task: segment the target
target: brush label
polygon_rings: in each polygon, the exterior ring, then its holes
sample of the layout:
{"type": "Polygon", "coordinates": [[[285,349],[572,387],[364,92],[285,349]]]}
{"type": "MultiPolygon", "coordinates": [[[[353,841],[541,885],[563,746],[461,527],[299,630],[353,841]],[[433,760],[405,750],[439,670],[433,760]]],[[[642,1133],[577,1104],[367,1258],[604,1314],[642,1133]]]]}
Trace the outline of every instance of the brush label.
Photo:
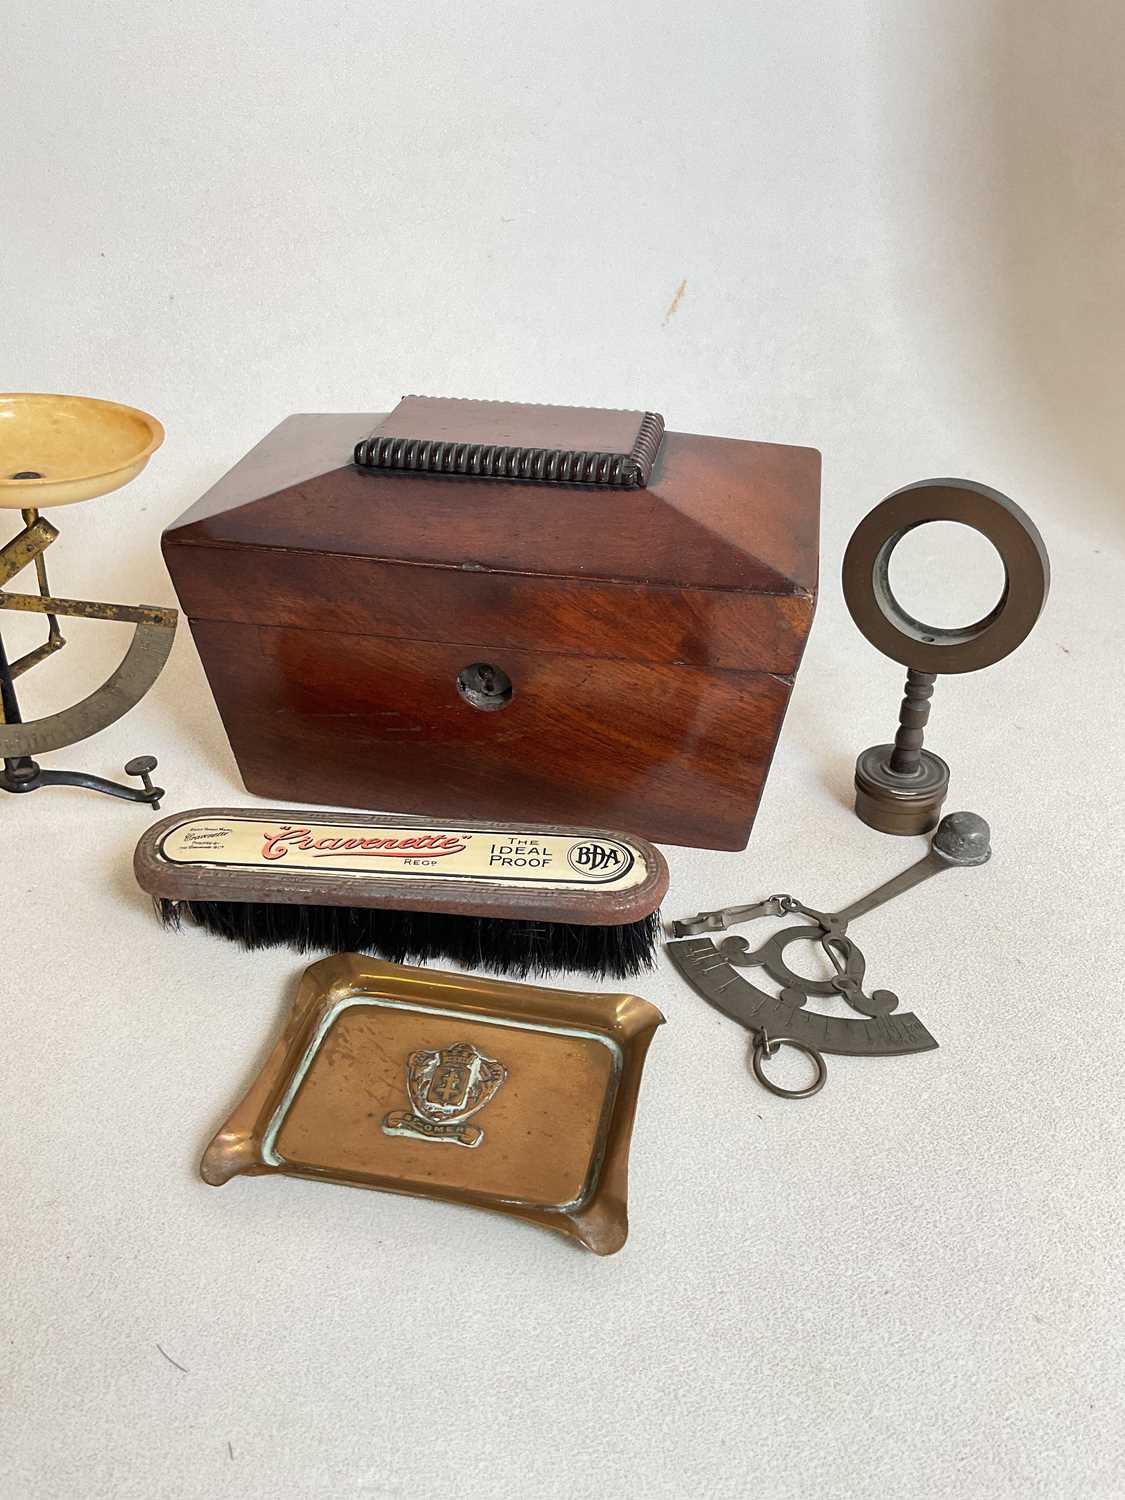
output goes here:
{"type": "Polygon", "coordinates": [[[164,834],[157,851],[169,863],[293,871],[333,877],[482,881],[557,889],[599,888],[614,891],[630,890],[646,881],[648,870],[641,853],[624,841],[597,836],[580,837],[457,827],[377,826],[336,823],[314,819],[296,821],[238,818],[203,817],[184,820],[164,834]]]}

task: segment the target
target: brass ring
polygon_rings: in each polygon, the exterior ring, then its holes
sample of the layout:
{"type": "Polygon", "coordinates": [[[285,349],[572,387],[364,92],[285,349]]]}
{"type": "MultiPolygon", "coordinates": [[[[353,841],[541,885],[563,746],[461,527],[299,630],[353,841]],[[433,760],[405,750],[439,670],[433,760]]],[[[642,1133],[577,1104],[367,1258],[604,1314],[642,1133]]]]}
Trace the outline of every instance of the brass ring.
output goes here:
{"type": "Polygon", "coordinates": [[[752,1059],[752,1067],[755,1078],[769,1091],[782,1098],[791,1099],[807,1098],[818,1092],[826,1082],[827,1070],[823,1056],[817,1049],[792,1037],[760,1038],[754,1044],[752,1059]],[[765,1074],[762,1065],[763,1055],[772,1056],[781,1045],[790,1045],[810,1058],[816,1070],[816,1075],[812,1083],[802,1089],[794,1090],[784,1088],[769,1080],[765,1074]]]}
{"type": "Polygon", "coordinates": [[[971,481],[946,479],[921,482],[895,492],[868,514],[851,537],[843,563],[844,599],[859,630],[880,652],[904,666],[935,674],[973,671],[996,663],[1018,647],[1034,626],[1048,594],[1050,573],[1045,545],[1035,525],[1017,504],[997,491],[971,481]],[[933,520],[961,523],[983,534],[995,548],[1004,566],[1005,582],[1000,600],[985,617],[959,629],[931,626],[912,617],[896,600],[889,583],[889,558],[906,533],[933,520]]]}

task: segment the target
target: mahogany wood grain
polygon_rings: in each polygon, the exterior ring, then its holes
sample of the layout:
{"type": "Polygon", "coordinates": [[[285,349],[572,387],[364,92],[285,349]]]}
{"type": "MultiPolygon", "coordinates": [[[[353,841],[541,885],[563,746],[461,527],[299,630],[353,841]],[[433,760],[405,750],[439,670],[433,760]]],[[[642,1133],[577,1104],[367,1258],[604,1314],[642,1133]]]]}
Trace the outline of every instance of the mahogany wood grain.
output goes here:
{"type": "Polygon", "coordinates": [[[648,488],[629,490],[361,471],[347,461],[353,445],[376,427],[378,413],[288,418],[164,535],[165,555],[248,789],[269,798],[453,817],[618,826],[659,841],[737,850],[747,841],[813,615],[816,594],[819,458],[811,449],[666,433],[648,488]],[[511,703],[493,713],[474,708],[456,692],[457,674],[476,661],[500,667],[515,685],[511,703]]]}
{"type": "Polygon", "coordinates": [[[815,450],[666,432],[648,487],[633,490],[362,470],[349,463],[352,443],[372,429],[380,414],[346,417],[294,416],[283,423],[165,534],[169,544],[212,540],[444,566],[563,577],[626,580],[692,587],[816,594],[820,455],[815,450]]]}
{"type": "Polygon", "coordinates": [[[247,546],[192,544],[168,548],[178,593],[193,619],[286,626],[368,634],[406,640],[440,638],[468,645],[488,640],[491,650],[550,648],[564,654],[739,669],[751,662],[755,669],[791,676],[797,669],[812,620],[814,601],[807,593],[769,594],[593,580],[576,581],[522,574],[387,563],[359,557],[247,546]]]}
{"type": "Polygon", "coordinates": [[[616,826],[658,841],[737,850],[747,841],[790,691],[789,680],[767,673],[727,672],[539,652],[505,651],[501,664],[514,683],[512,702],[496,712],[481,712],[463,701],[456,689],[457,674],[470,662],[493,656],[486,641],[470,646],[198,621],[191,627],[246,786],[255,795],[276,799],[407,812],[441,818],[517,818],[537,823],[568,822],[580,808],[583,826],[616,826]]]}

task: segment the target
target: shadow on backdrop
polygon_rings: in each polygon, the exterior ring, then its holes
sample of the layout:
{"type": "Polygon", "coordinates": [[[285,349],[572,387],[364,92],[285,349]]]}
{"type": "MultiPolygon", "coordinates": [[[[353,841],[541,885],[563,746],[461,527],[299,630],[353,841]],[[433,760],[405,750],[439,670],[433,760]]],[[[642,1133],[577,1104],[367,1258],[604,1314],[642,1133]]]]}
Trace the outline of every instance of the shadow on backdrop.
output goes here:
{"type": "Polygon", "coordinates": [[[1060,498],[1077,520],[1120,522],[1125,516],[1125,423],[1120,412],[1125,391],[1125,89],[1120,85],[1125,47],[1125,5],[1108,0],[1031,5],[1025,0],[922,0],[909,8],[886,6],[872,23],[872,86],[879,100],[876,150],[886,243],[874,250],[887,256],[886,274],[914,342],[915,376],[930,383],[935,410],[961,411],[964,446],[970,450],[990,425],[1001,422],[1049,487],[1067,486],[1060,498]]]}
{"type": "Polygon", "coordinates": [[[1121,87],[1125,51],[1125,5],[1097,0],[1068,0],[1067,5],[1029,6],[1025,0],[1003,0],[993,7],[994,140],[1002,189],[993,206],[992,232],[1003,267],[997,313],[1014,372],[1048,439],[1062,448],[1079,475],[1092,481],[1090,498],[1100,510],[1125,519],[1125,203],[1125,88],[1121,87]]]}

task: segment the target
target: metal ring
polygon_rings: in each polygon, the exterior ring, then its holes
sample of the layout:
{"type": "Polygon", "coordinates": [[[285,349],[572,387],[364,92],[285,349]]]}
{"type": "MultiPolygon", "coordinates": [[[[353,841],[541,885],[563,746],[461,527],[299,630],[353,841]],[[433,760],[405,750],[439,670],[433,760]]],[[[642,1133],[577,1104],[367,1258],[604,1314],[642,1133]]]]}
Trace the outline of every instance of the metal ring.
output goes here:
{"type": "Polygon", "coordinates": [[[855,530],[842,563],[845,601],[860,632],[882,653],[902,665],[934,674],[966,672],[993,665],[1018,647],[1035,625],[1049,591],[1050,572],[1046,549],[1037,528],[1020,507],[1001,493],[971,481],[946,479],[919,483],[895,492],[869,513],[855,530]],[[895,597],[889,583],[889,562],[895,547],[910,530],[933,521],[957,522],[976,530],[991,542],[1004,564],[1005,582],[1000,600],[985,617],[959,629],[930,626],[910,615],[895,597]]]}
{"type": "Polygon", "coordinates": [[[755,1078],[769,1091],[782,1098],[793,1099],[807,1098],[818,1092],[826,1082],[827,1070],[823,1056],[817,1049],[792,1037],[766,1038],[762,1036],[755,1042],[752,1058],[752,1067],[755,1078]],[[790,1045],[810,1058],[816,1069],[816,1075],[812,1083],[802,1089],[794,1090],[784,1088],[769,1080],[765,1074],[762,1065],[763,1055],[772,1056],[781,1045],[790,1045]]]}

